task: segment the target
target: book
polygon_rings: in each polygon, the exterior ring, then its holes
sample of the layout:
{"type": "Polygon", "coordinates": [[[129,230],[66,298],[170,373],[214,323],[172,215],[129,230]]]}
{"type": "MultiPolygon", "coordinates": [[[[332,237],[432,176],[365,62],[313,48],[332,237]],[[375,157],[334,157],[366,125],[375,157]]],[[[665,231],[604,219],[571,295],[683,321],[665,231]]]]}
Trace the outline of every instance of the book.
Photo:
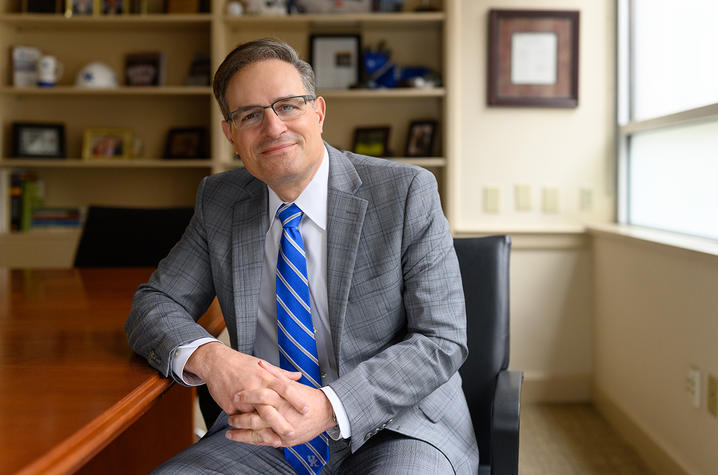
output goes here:
{"type": "Polygon", "coordinates": [[[125,82],[127,86],[162,86],[165,82],[165,58],[163,52],[143,52],[139,53],[131,53],[126,55],[125,62],[125,82]]]}
{"type": "Polygon", "coordinates": [[[37,64],[42,54],[39,48],[27,46],[14,46],[12,49],[13,86],[18,87],[35,87],[37,84],[37,64]]]}

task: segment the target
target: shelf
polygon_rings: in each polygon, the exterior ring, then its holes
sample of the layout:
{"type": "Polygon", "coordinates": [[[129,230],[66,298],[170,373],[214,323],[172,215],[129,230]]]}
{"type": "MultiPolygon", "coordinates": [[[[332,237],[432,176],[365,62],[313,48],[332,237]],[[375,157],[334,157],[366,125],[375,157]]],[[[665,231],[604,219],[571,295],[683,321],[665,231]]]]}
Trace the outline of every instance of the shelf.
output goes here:
{"type": "Polygon", "coordinates": [[[12,26],[26,28],[50,28],[54,30],[80,31],[103,30],[108,28],[131,29],[145,29],[149,27],[161,29],[209,28],[213,16],[209,13],[176,15],[168,14],[148,14],[144,15],[136,14],[113,15],[99,16],[101,15],[76,16],[68,18],[61,14],[0,13],[0,23],[12,26]]]}
{"type": "Polygon", "coordinates": [[[401,98],[441,98],[445,96],[446,92],[444,88],[394,88],[390,89],[361,89],[339,90],[320,90],[318,94],[327,99],[378,99],[401,98]]]}
{"type": "MultiPolygon", "coordinates": [[[[441,168],[446,166],[447,160],[442,157],[392,157],[394,158],[389,158],[389,160],[425,167],[441,168]]],[[[223,162],[221,166],[225,169],[241,168],[243,165],[239,159],[231,162],[223,162]]]]}
{"type": "Polygon", "coordinates": [[[57,86],[49,88],[33,87],[20,87],[4,86],[0,88],[0,94],[5,95],[28,96],[43,96],[47,95],[51,96],[55,95],[60,96],[111,95],[129,95],[178,96],[211,96],[212,92],[210,87],[195,86],[172,86],[150,87],[132,87],[122,86],[115,88],[100,88],[96,89],[88,88],[80,88],[72,86],[57,86]]]}
{"type": "Polygon", "coordinates": [[[94,160],[70,159],[5,159],[0,161],[0,168],[110,168],[212,168],[212,161],[208,159],[173,160],[165,159],[110,159],[102,160],[98,159],[94,160]]]}
{"type": "Polygon", "coordinates": [[[254,28],[259,29],[271,28],[279,26],[286,27],[294,26],[298,28],[328,26],[369,26],[374,25],[383,27],[392,26],[414,26],[418,24],[432,24],[441,25],[445,18],[445,12],[408,12],[404,13],[374,13],[352,14],[302,14],[286,16],[252,16],[248,15],[236,17],[225,17],[224,22],[229,28],[244,29],[254,28]]]}

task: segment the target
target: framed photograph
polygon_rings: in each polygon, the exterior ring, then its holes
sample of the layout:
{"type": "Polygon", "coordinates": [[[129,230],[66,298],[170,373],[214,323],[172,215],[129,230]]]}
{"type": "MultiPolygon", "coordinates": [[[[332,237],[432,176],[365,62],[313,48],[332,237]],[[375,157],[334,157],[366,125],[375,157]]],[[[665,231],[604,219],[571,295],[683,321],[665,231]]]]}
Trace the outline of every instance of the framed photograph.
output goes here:
{"type": "Polygon", "coordinates": [[[389,155],[388,146],[390,127],[386,126],[380,127],[360,127],[355,129],[353,147],[353,151],[356,153],[378,157],[384,157],[389,155]]]}
{"type": "Polygon", "coordinates": [[[32,13],[57,13],[60,7],[59,0],[22,0],[22,11],[32,13]]]}
{"type": "Polygon", "coordinates": [[[84,134],[83,147],[83,158],[88,160],[95,159],[124,159],[132,157],[133,143],[132,131],[126,129],[87,129],[84,134]]]}
{"type": "Polygon", "coordinates": [[[316,75],[318,90],[335,89],[347,89],[359,83],[360,77],[360,63],[361,41],[359,35],[312,35],[310,39],[310,61],[316,75]]]}
{"type": "Polygon", "coordinates": [[[101,0],[66,0],[65,6],[65,16],[69,17],[77,15],[93,15],[98,14],[100,8],[99,4],[101,0]]]}
{"type": "Polygon", "coordinates": [[[207,129],[200,127],[195,128],[176,128],[170,129],[168,133],[165,147],[164,158],[169,159],[199,159],[208,157],[207,144],[207,129]]]}
{"type": "Polygon", "coordinates": [[[434,146],[438,122],[435,120],[419,120],[410,122],[405,151],[406,157],[428,157],[433,155],[434,146]]]}
{"type": "Polygon", "coordinates": [[[576,107],[578,103],[579,25],[579,11],[523,10],[490,10],[489,31],[489,63],[488,104],[493,105],[564,107],[576,107]]]}
{"type": "Polygon", "coordinates": [[[100,10],[103,15],[115,15],[120,14],[129,13],[131,0],[99,0],[100,6],[100,10]]]}
{"type": "Polygon", "coordinates": [[[125,65],[124,69],[125,75],[125,84],[128,86],[159,86],[164,85],[165,79],[165,55],[161,52],[142,52],[127,54],[125,58],[125,65]]]}
{"type": "Polygon", "coordinates": [[[62,158],[66,158],[65,145],[65,128],[64,124],[51,123],[34,123],[16,122],[12,124],[13,144],[13,157],[24,158],[43,158],[47,159],[62,158]]]}

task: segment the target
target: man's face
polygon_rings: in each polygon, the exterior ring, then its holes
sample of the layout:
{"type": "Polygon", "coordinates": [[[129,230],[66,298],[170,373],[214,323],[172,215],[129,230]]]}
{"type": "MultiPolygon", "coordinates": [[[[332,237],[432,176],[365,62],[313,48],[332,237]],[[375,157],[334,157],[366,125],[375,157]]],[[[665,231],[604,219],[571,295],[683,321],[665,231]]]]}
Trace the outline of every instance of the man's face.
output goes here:
{"type": "MultiPolygon", "coordinates": [[[[322,131],[325,114],[325,104],[322,98],[317,98],[314,104],[308,103],[304,114],[284,122],[270,109],[265,109],[262,123],[254,127],[239,130],[227,122],[221,123],[224,133],[250,173],[268,185],[284,199],[295,199],[311,180],[322,161],[323,151],[322,131]]],[[[245,66],[230,79],[226,92],[226,98],[230,111],[249,106],[266,106],[281,98],[306,94],[299,72],[289,63],[279,60],[265,60],[245,66]]]]}

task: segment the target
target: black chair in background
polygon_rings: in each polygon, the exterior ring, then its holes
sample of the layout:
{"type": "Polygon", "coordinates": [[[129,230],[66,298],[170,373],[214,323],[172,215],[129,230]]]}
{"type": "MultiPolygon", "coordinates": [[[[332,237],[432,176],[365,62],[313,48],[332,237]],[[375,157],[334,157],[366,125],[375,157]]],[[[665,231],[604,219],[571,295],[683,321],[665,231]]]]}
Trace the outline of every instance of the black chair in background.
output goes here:
{"type": "Polygon", "coordinates": [[[458,238],[454,240],[462,277],[466,306],[469,355],[460,371],[463,381],[463,389],[470,411],[480,453],[480,474],[504,475],[518,473],[520,400],[523,373],[519,371],[508,371],[509,355],[509,264],[511,242],[509,236],[491,236],[479,238],[458,238]]]}
{"type": "Polygon", "coordinates": [[[129,208],[90,206],[86,218],[74,262],[74,267],[155,267],[169,252],[182,235],[193,214],[193,207],[165,208],[129,208]]]}

